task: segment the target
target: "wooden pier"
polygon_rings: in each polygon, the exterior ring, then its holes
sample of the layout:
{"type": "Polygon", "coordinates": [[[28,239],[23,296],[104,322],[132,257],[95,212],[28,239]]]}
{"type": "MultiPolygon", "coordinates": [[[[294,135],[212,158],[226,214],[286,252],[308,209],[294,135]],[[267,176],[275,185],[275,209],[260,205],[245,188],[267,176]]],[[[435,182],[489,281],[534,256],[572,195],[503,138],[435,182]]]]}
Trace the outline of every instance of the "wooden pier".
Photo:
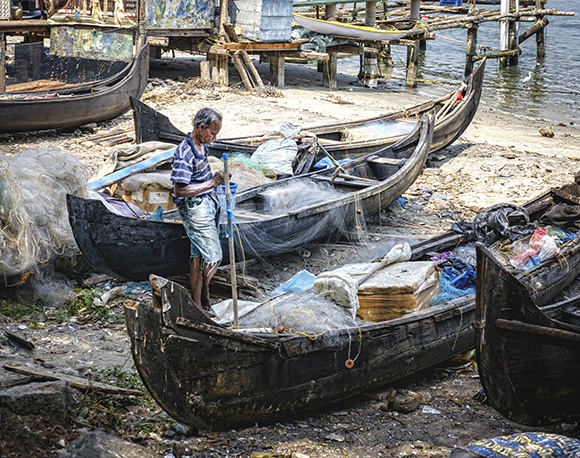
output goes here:
{"type": "MultiPolygon", "coordinates": [[[[205,55],[206,59],[201,66],[201,77],[228,85],[228,65],[233,62],[246,89],[252,91],[259,90],[263,83],[249,55],[259,56],[270,63],[269,84],[284,87],[284,67],[286,58],[319,62],[319,69],[323,75],[323,86],[337,88],[338,53],[362,55],[362,63],[359,78],[367,86],[374,87],[379,76],[378,63],[392,61],[390,56],[391,46],[407,46],[406,87],[415,87],[417,83],[419,49],[425,49],[427,41],[436,39],[436,32],[453,28],[467,28],[465,75],[471,74],[475,62],[485,57],[500,59],[500,66],[517,65],[522,42],[536,35],[537,55],[542,58],[545,54],[544,29],[549,23],[548,16],[562,16],[575,14],[545,8],[546,0],[523,0],[519,6],[517,0],[501,0],[501,9],[479,9],[472,3],[456,7],[447,7],[436,4],[412,0],[405,6],[391,6],[386,2],[381,2],[382,8],[378,11],[376,2],[366,2],[363,7],[347,9],[336,7],[344,4],[343,0],[316,0],[294,1],[293,8],[302,14],[323,19],[331,17],[341,21],[358,18],[350,24],[384,28],[393,28],[406,31],[404,38],[392,41],[374,41],[335,36],[322,53],[317,51],[307,39],[279,41],[263,41],[236,35],[227,13],[228,0],[221,0],[222,7],[212,29],[188,29],[147,28],[140,23],[139,28],[144,31],[155,55],[160,56],[162,50],[176,50],[205,55]],[[492,21],[500,24],[499,51],[490,53],[478,53],[477,36],[479,24],[492,21]],[[525,32],[517,35],[515,26],[518,22],[532,24],[525,32]]],[[[9,35],[22,36],[25,43],[39,41],[50,36],[51,27],[46,20],[26,20],[0,21],[0,48],[9,35]]],[[[0,91],[4,90],[3,60],[5,53],[0,54],[0,91]]],[[[138,1],[142,12],[145,0],[138,1]]]]}

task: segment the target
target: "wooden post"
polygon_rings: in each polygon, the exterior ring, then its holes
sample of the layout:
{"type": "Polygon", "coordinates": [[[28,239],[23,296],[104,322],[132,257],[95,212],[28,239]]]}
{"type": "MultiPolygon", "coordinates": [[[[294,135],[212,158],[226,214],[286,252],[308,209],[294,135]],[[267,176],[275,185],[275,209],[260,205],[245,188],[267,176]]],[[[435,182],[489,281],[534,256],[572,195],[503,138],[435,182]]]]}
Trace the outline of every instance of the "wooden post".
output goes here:
{"type": "Polygon", "coordinates": [[[229,56],[218,55],[216,60],[217,80],[220,86],[229,86],[229,74],[228,70],[229,56]]]}
{"type": "Polygon", "coordinates": [[[407,59],[406,82],[406,88],[415,88],[418,86],[416,81],[418,73],[418,40],[414,40],[412,43],[407,46],[407,59]]]}
{"type": "Polygon", "coordinates": [[[337,52],[329,52],[329,59],[327,62],[323,62],[323,86],[332,89],[337,89],[337,52]]]}
{"type": "MultiPolygon", "coordinates": [[[[507,51],[509,46],[509,29],[508,20],[500,20],[500,51],[507,51]]],[[[509,13],[510,0],[501,0],[501,5],[500,9],[502,15],[509,13]]],[[[499,62],[500,67],[504,67],[507,66],[507,58],[501,58],[499,62]]]]}
{"type": "Polygon", "coordinates": [[[209,63],[205,65],[200,69],[202,76],[209,71],[210,80],[215,82],[221,85],[227,86],[229,84],[228,71],[228,61],[229,57],[225,55],[214,54],[208,53],[206,58],[209,63]]]}
{"type": "MultiPolygon", "coordinates": [[[[418,73],[418,52],[420,45],[418,40],[414,40],[414,44],[407,47],[407,60],[406,83],[406,88],[414,88],[418,86],[416,80],[418,73]]],[[[414,24],[418,21],[420,13],[420,0],[411,0],[410,9],[410,22],[414,24]]]]}
{"type": "MultiPolygon", "coordinates": [[[[378,72],[377,67],[377,53],[376,52],[364,52],[359,73],[359,78],[365,86],[372,88],[377,87],[377,76],[378,72]]],[[[365,9],[365,26],[374,27],[376,24],[376,2],[367,2],[365,9]]]]}
{"type": "Polygon", "coordinates": [[[336,18],[336,12],[337,8],[336,4],[331,4],[333,5],[326,5],[325,8],[325,15],[324,19],[327,20],[329,17],[336,18]]]}
{"type": "Polygon", "coordinates": [[[238,51],[236,51],[233,56],[233,60],[237,70],[244,85],[247,90],[251,92],[255,92],[256,90],[249,77],[247,73],[241,58],[238,51]]]}
{"type": "MultiPolygon", "coordinates": [[[[537,58],[545,58],[545,39],[544,28],[542,27],[536,32],[537,58]]],[[[542,0],[535,0],[535,9],[542,9],[543,7],[542,0]]],[[[543,16],[537,16],[536,23],[538,23],[543,20],[543,16]]]]}
{"type": "MultiPolygon", "coordinates": [[[[519,44],[518,41],[518,37],[519,21],[510,21],[509,26],[509,50],[513,50],[517,48],[519,44]]],[[[515,55],[508,59],[509,66],[517,66],[519,59],[519,54],[513,54],[515,55]]],[[[514,12],[519,12],[519,0],[510,0],[510,11],[516,10],[514,12]]]]}
{"type": "Polygon", "coordinates": [[[474,62],[472,58],[476,55],[477,37],[478,29],[479,25],[476,23],[471,23],[468,29],[467,36],[466,59],[465,73],[464,74],[466,77],[473,73],[474,66],[474,62]]]}
{"type": "Polygon", "coordinates": [[[284,76],[284,72],[285,58],[286,57],[274,54],[270,56],[270,82],[274,85],[278,87],[282,87],[285,85],[284,76]]]}
{"type": "Polygon", "coordinates": [[[221,34],[225,34],[224,26],[228,21],[228,1],[226,0],[220,0],[220,32],[221,34]]]}
{"type": "Polygon", "coordinates": [[[5,71],[5,54],[6,52],[5,47],[6,45],[4,32],[0,32],[0,92],[5,92],[6,88],[5,71]]]}

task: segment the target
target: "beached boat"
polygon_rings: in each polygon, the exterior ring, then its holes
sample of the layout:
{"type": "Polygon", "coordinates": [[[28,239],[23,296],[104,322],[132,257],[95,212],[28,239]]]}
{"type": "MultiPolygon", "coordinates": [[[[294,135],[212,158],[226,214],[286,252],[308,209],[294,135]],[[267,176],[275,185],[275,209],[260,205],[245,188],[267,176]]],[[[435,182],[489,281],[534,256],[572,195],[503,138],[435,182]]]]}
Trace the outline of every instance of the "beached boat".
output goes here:
{"type": "Polygon", "coordinates": [[[221,326],[196,309],[186,289],[166,279],[152,275],[150,280],[154,288],[153,303],[141,302],[125,306],[125,318],[135,364],[145,385],[157,403],[177,421],[200,428],[215,430],[251,426],[258,422],[269,422],[335,402],[388,383],[447,359],[460,352],[473,348],[474,340],[473,328],[474,312],[473,299],[459,299],[438,307],[430,307],[394,320],[377,323],[364,322],[355,327],[329,332],[315,338],[301,334],[254,334],[221,326]]]}
{"type": "MultiPolygon", "coordinates": [[[[140,97],[147,84],[149,63],[149,49],[147,44],[134,56],[130,63],[117,74],[98,81],[47,91],[17,92],[6,92],[0,98],[0,132],[36,131],[46,129],[73,127],[115,118],[130,109],[129,97],[140,97]]],[[[27,82],[27,87],[32,86],[27,82]]]]}
{"type": "MultiPolygon", "coordinates": [[[[236,195],[235,211],[236,229],[236,259],[267,256],[291,251],[300,246],[322,239],[330,240],[351,229],[363,215],[372,215],[385,208],[403,194],[422,172],[428,155],[433,129],[432,117],[424,117],[406,138],[371,155],[344,164],[336,175],[334,168],[264,184],[247,190],[236,195]]],[[[109,211],[100,201],[68,196],[69,219],[77,244],[88,261],[98,270],[121,280],[146,281],[152,273],[164,276],[186,274],[189,269],[189,241],[181,222],[161,222],[120,216],[109,211]]],[[[228,260],[228,240],[223,238],[224,262],[228,260]]]]}
{"type": "Polygon", "coordinates": [[[477,252],[477,299],[475,323],[479,374],[488,403],[504,416],[513,421],[532,426],[566,422],[571,423],[580,419],[580,296],[576,293],[572,298],[543,307],[538,308],[527,288],[502,265],[488,249],[478,245],[477,252]]]}
{"type": "Polygon", "coordinates": [[[405,36],[408,32],[400,30],[386,30],[373,27],[356,25],[334,21],[330,21],[307,17],[299,14],[293,13],[293,19],[300,25],[310,30],[321,34],[334,35],[343,37],[374,41],[382,41],[397,40],[405,36]]]}
{"type": "MultiPolygon", "coordinates": [[[[191,301],[189,291],[167,279],[152,274],[150,278],[154,291],[152,303],[135,303],[125,307],[125,316],[135,364],[144,383],[157,403],[177,421],[205,429],[221,429],[242,427],[260,422],[272,422],[291,415],[302,414],[314,409],[384,385],[475,347],[475,298],[473,294],[427,307],[395,319],[374,323],[357,321],[355,326],[331,330],[317,335],[294,333],[259,333],[257,329],[245,330],[225,327],[204,315],[191,301]]],[[[477,237],[467,230],[460,233],[449,231],[440,235],[412,246],[412,261],[452,249],[477,237]]],[[[547,192],[528,202],[524,207],[531,218],[537,219],[553,204],[554,192],[547,192]]],[[[501,206],[495,206],[483,213],[479,221],[495,221],[491,216],[497,213],[497,222],[506,219],[501,206]]],[[[539,278],[562,262],[560,258],[541,263],[534,274],[539,278]]],[[[285,295],[264,302],[268,310],[275,310],[290,300],[292,296],[285,295]]],[[[576,274],[578,254],[577,243],[570,242],[571,250],[562,256],[574,262],[576,274]]],[[[296,300],[308,310],[313,310],[312,297],[308,291],[296,300]]],[[[555,295],[569,282],[554,278],[548,293],[555,295]]],[[[544,295],[540,299],[547,302],[553,298],[544,295]]],[[[513,226],[518,228],[518,221],[514,219],[513,226]]],[[[528,274],[524,272],[519,278],[525,278],[528,274]]],[[[504,239],[498,232],[496,239],[504,239]]]]}
{"type": "MultiPolygon", "coordinates": [[[[473,74],[466,78],[459,87],[445,95],[411,107],[380,116],[359,121],[337,123],[324,126],[305,128],[303,130],[315,136],[319,146],[316,161],[326,156],[321,147],[338,160],[350,157],[354,158],[374,152],[403,138],[418,120],[427,113],[434,113],[435,124],[430,153],[438,151],[452,144],[469,126],[478,109],[484,79],[485,59],[478,66],[473,74]],[[348,140],[348,132],[356,132],[358,128],[368,132],[375,128],[385,133],[371,138],[356,140],[348,140]],[[450,107],[459,92],[463,100],[450,107]]],[[[174,126],[167,117],[137,100],[132,99],[132,105],[134,112],[135,131],[138,142],[157,141],[180,143],[186,134],[174,126]]],[[[219,139],[209,145],[211,154],[219,157],[225,152],[234,152],[253,153],[258,146],[268,140],[279,137],[279,132],[272,132],[259,136],[250,136],[219,139]]],[[[300,148],[302,141],[308,141],[312,137],[306,136],[302,139],[297,139],[300,148]]]]}

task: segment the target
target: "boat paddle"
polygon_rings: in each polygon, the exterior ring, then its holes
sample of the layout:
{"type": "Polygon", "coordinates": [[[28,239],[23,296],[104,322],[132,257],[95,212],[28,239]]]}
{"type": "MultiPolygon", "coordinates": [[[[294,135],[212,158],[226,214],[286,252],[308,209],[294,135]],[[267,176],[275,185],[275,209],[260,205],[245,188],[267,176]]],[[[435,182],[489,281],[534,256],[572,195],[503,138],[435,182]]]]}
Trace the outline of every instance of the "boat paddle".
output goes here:
{"type": "Polygon", "coordinates": [[[223,156],[224,166],[224,179],[226,203],[227,227],[227,233],[229,245],[230,274],[231,280],[232,298],[234,321],[234,326],[237,328],[239,324],[238,319],[237,287],[236,282],[235,256],[233,232],[234,221],[233,208],[233,200],[230,188],[228,154],[224,152],[223,156]]]}

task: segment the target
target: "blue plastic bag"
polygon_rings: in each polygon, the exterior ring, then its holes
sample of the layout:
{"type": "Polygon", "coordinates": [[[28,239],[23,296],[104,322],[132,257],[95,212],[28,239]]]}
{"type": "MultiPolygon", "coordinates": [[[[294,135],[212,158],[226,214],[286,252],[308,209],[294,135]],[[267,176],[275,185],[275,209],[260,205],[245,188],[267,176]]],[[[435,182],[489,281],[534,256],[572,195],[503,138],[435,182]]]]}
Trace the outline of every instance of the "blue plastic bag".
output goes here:
{"type": "Polygon", "coordinates": [[[272,293],[274,297],[275,296],[288,292],[298,292],[306,290],[313,287],[315,281],[317,277],[313,274],[306,270],[302,270],[297,273],[289,280],[285,283],[276,288],[272,293]]]}

